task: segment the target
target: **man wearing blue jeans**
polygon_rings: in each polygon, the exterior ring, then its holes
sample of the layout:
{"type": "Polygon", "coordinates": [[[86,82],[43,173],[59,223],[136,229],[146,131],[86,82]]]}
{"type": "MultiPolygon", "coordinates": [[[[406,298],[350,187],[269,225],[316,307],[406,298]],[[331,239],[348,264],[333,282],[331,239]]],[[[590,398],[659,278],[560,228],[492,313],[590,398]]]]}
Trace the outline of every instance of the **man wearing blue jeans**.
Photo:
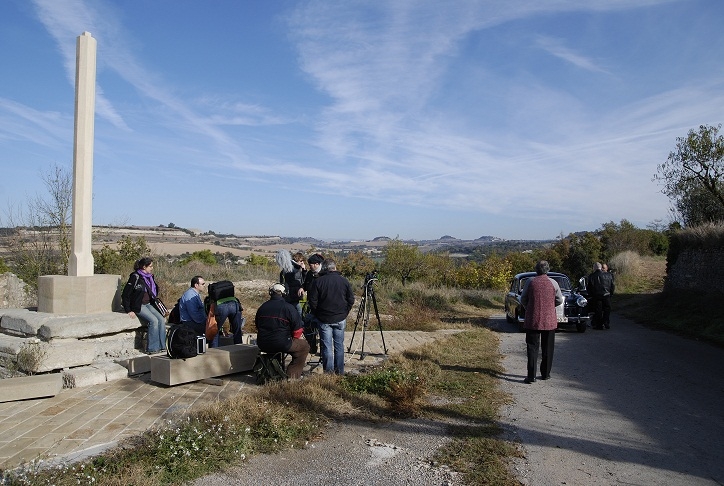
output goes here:
{"type": "Polygon", "coordinates": [[[346,319],[355,302],[355,298],[351,285],[348,280],[337,271],[336,262],[330,258],[323,261],[319,277],[314,280],[308,293],[308,303],[318,328],[320,340],[321,359],[324,372],[344,375],[344,333],[346,325],[346,319]]]}

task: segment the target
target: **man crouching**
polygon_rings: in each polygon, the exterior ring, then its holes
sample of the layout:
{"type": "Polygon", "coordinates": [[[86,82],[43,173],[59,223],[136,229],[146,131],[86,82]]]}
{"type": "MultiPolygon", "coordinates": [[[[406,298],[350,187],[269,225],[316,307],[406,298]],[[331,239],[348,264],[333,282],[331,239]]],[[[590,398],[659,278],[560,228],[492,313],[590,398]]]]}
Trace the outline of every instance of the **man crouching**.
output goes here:
{"type": "Polygon", "coordinates": [[[281,352],[290,354],[292,359],[286,371],[290,379],[299,379],[302,375],[302,371],[305,365],[310,348],[308,342],[303,337],[303,322],[298,311],[295,307],[284,300],[285,287],[280,284],[274,284],[269,290],[270,299],[264,303],[258,308],[255,318],[255,322],[257,330],[257,345],[264,353],[274,353],[281,352]]]}

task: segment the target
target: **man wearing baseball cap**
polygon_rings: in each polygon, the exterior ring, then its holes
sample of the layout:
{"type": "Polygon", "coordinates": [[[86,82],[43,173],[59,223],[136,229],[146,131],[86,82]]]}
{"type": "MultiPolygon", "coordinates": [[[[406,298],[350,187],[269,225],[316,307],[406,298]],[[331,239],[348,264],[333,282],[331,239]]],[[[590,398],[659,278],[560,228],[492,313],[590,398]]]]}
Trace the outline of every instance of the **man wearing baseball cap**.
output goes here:
{"type": "Polygon", "coordinates": [[[309,345],[306,340],[302,338],[303,324],[300,314],[295,307],[284,300],[285,286],[280,284],[274,284],[269,289],[270,299],[264,303],[258,308],[255,318],[255,322],[257,330],[257,345],[262,352],[273,353],[281,352],[290,354],[293,358],[287,368],[287,374],[290,379],[300,379],[309,351],[309,345]]]}

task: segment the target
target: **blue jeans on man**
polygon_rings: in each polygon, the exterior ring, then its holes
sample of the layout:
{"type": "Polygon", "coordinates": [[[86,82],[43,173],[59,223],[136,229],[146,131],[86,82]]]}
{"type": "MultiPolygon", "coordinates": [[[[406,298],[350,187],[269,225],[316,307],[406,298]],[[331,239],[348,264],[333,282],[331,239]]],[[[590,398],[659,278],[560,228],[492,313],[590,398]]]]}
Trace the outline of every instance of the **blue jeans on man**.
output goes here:
{"type": "Polygon", "coordinates": [[[136,314],[141,320],[147,324],[147,353],[154,353],[165,350],[166,326],[165,318],[150,304],[143,304],[140,311],[136,314]]]}
{"type": "Polygon", "coordinates": [[[227,318],[229,319],[230,329],[233,336],[234,344],[238,344],[242,343],[242,330],[244,326],[245,320],[242,316],[242,312],[238,300],[231,300],[226,302],[216,304],[215,309],[215,315],[218,328],[219,331],[210,344],[210,347],[218,347],[219,343],[219,336],[221,333],[223,325],[227,318]]]}
{"type": "Polygon", "coordinates": [[[344,336],[346,324],[346,319],[336,323],[324,323],[315,319],[319,335],[321,360],[324,372],[344,375],[344,336]]]}

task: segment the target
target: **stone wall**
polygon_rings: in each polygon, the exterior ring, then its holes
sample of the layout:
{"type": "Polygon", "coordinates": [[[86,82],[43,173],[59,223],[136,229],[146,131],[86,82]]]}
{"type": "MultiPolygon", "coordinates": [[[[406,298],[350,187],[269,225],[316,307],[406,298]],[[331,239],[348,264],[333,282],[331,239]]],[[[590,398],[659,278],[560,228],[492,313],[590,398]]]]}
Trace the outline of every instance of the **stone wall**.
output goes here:
{"type": "Polygon", "coordinates": [[[666,291],[687,290],[691,291],[714,292],[724,293],[724,250],[720,249],[715,250],[707,249],[687,249],[678,254],[676,261],[669,268],[665,287],[666,291]]]}
{"type": "Polygon", "coordinates": [[[33,291],[27,287],[27,285],[22,280],[12,273],[8,272],[0,275],[0,309],[33,307],[37,306],[37,297],[33,291]]]}

